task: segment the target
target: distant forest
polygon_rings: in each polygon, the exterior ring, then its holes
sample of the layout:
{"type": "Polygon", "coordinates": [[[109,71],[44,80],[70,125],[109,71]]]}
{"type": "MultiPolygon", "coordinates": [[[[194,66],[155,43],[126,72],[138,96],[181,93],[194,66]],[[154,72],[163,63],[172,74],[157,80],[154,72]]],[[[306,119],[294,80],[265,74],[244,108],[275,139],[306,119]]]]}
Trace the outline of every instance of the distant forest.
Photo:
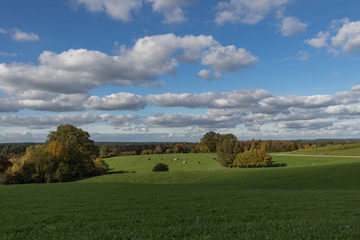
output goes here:
{"type": "MultiPolygon", "coordinates": [[[[200,141],[199,143],[185,142],[127,142],[98,142],[94,144],[99,148],[100,157],[104,158],[107,157],[129,155],[163,154],[172,153],[197,153],[216,152],[216,149],[212,148],[210,144],[205,141],[200,141]]],[[[322,139],[320,140],[295,140],[291,141],[279,140],[262,140],[240,141],[243,148],[249,149],[253,146],[259,149],[264,145],[266,145],[266,152],[281,152],[292,151],[300,149],[314,148],[335,145],[341,145],[353,143],[359,143],[360,139],[322,139]]],[[[25,153],[27,147],[36,145],[39,143],[4,143],[0,145],[0,155],[9,158],[19,157],[25,153]]]]}

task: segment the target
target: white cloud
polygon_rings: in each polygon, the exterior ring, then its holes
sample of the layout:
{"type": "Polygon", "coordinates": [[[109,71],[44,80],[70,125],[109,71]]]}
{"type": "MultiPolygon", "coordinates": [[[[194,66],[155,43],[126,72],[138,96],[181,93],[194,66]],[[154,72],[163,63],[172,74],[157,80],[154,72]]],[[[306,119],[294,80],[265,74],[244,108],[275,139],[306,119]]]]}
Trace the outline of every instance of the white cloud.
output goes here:
{"type": "Polygon", "coordinates": [[[117,128],[129,128],[139,131],[147,131],[151,128],[183,128],[196,127],[204,129],[217,129],[234,128],[241,126],[249,130],[260,130],[262,135],[267,125],[287,133],[301,129],[305,131],[332,129],[332,134],[341,131],[334,128],[337,122],[360,118],[359,100],[360,96],[360,86],[354,86],[350,91],[337,93],[332,95],[316,95],[306,96],[284,95],[274,95],[262,89],[241,90],[221,93],[209,92],[197,94],[186,93],[178,94],[168,93],[164,94],[143,96],[123,92],[105,96],[101,98],[94,96],[90,98],[86,95],[63,95],[47,93],[39,100],[41,92],[24,92],[19,100],[2,97],[0,101],[0,111],[4,112],[26,108],[42,110],[65,111],[73,111],[79,108],[88,108],[102,110],[116,110],[122,109],[137,110],[143,108],[148,103],[161,107],[207,108],[206,114],[186,114],[180,113],[158,114],[147,116],[134,115],[130,114],[126,115],[94,114],[88,113],[68,115],[52,115],[34,116],[14,115],[0,116],[0,126],[7,127],[22,127],[30,129],[43,129],[69,123],[78,126],[99,123],[117,128]],[[93,103],[88,99],[96,99],[93,103]]]}
{"type": "Polygon", "coordinates": [[[198,0],[146,0],[144,1],[152,3],[153,11],[158,12],[164,14],[164,18],[163,23],[167,24],[178,23],[184,22],[186,19],[184,12],[182,8],[183,7],[189,6],[194,4],[198,2],[198,0]]]}
{"type": "Polygon", "coordinates": [[[191,94],[187,93],[179,94],[167,93],[159,95],[148,95],[146,98],[149,102],[157,106],[166,107],[185,107],[192,108],[207,107],[210,102],[216,95],[216,93],[208,92],[210,93],[195,94],[191,94]]]}
{"type": "Polygon", "coordinates": [[[138,127],[135,129],[139,132],[149,132],[149,129],[146,127],[138,127]]]}
{"type": "Polygon", "coordinates": [[[164,127],[174,128],[182,127],[195,126],[207,128],[232,128],[238,125],[239,121],[233,116],[217,116],[217,117],[206,115],[198,115],[190,114],[186,115],[181,113],[176,113],[172,114],[162,114],[154,116],[150,116],[145,119],[144,123],[149,125],[153,127],[159,127],[163,128],[164,127]]]}
{"type": "MultiPolygon", "coordinates": [[[[40,99],[43,97],[27,97],[26,99],[27,94],[24,94],[21,96],[26,98],[19,100],[19,104],[25,108],[35,110],[44,111],[59,112],[80,111],[85,109],[83,103],[90,97],[86,94],[54,94],[52,98],[40,99]]],[[[49,93],[45,92],[44,94],[46,95],[49,93]]]]}
{"type": "Polygon", "coordinates": [[[132,125],[142,124],[141,123],[141,117],[134,115],[130,114],[126,115],[122,115],[112,116],[108,114],[105,114],[101,116],[101,120],[112,126],[117,127],[128,127],[132,125]]]}
{"type": "Polygon", "coordinates": [[[293,36],[306,31],[308,25],[306,23],[300,22],[300,20],[298,18],[290,16],[288,16],[283,18],[280,25],[280,29],[283,36],[293,36]]]}
{"type": "Polygon", "coordinates": [[[265,16],[275,9],[287,4],[290,0],[231,0],[227,1],[223,1],[218,4],[216,8],[217,11],[215,21],[218,25],[222,25],[228,22],[233,23],[240,23],[253,25],[259,22],[265,18],[265,16]]]}
{"type": "Polygon", "coordinates": [[[164,15],[163,23],[165,24],[180,23],[186,21],[186,17],[183,8],[194,4],[198,2],[198,0],[72,0],[73,5],[77,7],[83,4],[89,12],[103,12],[113,19],[118,20],[125,22],[128,22],[132,20],[132,13],[140,10],[143,6],[143,2],[152,4],[152,8],[154,12],[160,13],[164,15]]]}
{"type": "Polygon", "coordinates": [[[360,21],[350,22],[350,20],[348,19],[344,19],[344,23],[342,27],[338,30],[337,34],[331,38],[332,46],[341,48],[349,54],[351,54],[358,50],[360,47],[360,21]]]}
{"type": "Polygon", "coordinates": [[[142,6],[142,1],[140,0],[120,0],[122,1],[116,0],[73,0],[74,3],[79,5],[83,4],[88,11],[91,12],[104,12],[111,18],[125,22],[131,21],[132,19],[131,12],[140,9],[142,6]]]}
{"type": "Polygon", "coordinates": [[[157,106],[166,107],[177,107],[200,108],[215,108],[219,109],[228,108],[239,108],[248,109],[255,106],[258,106],[258,102],[263,99],[271,95],[266,91],[261,89],[254,89],[252,90],[243,90],[228,92],[217,93],[213,92],[207,92],[199,94],[188,94],[190,93],[176,94],[169,93],[158,95],[148,95],[146,98],[148,101],[157,106]]]}
{"type": "Polygon", "coordinates": [[[315,120],[311,120],[291,121],[287,121],[281,122],[277,125],[281,128],[300,129],[304,129],[315,130],[328,127],[333,126],[334,122],[333,120],[329,120],[313,119],[315,120]]]}
{"type": "Polygon", "coordinates": [[[353,54],[360,49],[360,21],[356,21],[352,22],[347,18],[339,20],[333,20],[330,27],[330,30],[325,32],[321,30],[314,38],[303,41],[313,47],[318,48],[325,47],[328,51],[334,54],[338,54],[338,49],[342,50],[349,54],[353,54]],[[331,42],[329,44],[328,41],[330,38],[331,42]]]}
{"type": "Polygon", "coordinates": [[[7,34],[7,30],[0,28],[0,34],[7,34]]]}
{"type": "Polygon", "coordinates": [[[50,51],[45,51],[39,55],[39,65],[25,64],[20,63],[0,64],[0,90],[9,95],[24,98],[24,94],[40,92],[46,92],[60,94],[87,94],[90,90],[103,85],[145,85],[154,84],[160,75],[170,74],[174,73],[181,60],[190,63],[200,59],[202,64],[209,65],[217,71],[236,71],[254,64],[258,61],[251,53],[242,48],[231,46],[223,47],[210,36],[201,35],[197,36],[188,35],[183,37],[179,37],[173,34],[165,34],[146,37],[138,39],[132,48],[127,48],[122,45],[119,55],[111,56],[101,52],[84,49],[71,49],[58,54],[50,51]]]}
{"type": "Polygon", "coordinates": [[[121,92],[122,93],[113,94],[105,96],[101,98],[100,98],[96,96],[92,96],[85,102],[85,106],[87,109],[100,110],[136,110],[143,109],[147,105],[142,96],[131,93],[127,93],[121,92]]]}
{"type": "Polygon", "coordinates": [[[39,41],[39,39],[40,39],[38,35],[34,33],[30,33],[22,32],[21,30],[17,29],[16,28],[12,34],[12,36],[13,40],[18,41],[39,41]]]}
{"type": "Polygon", "coordinates": [[[16,115],[4,116],[0,116],[0,126],[7,127],[25,127],[31,129],[42,129],[57,126],[61,124],[72,124],[77,126],[81,126],[87,124],[95,123],[100,119],[99,116],[88,113],[84,113],[77,115],[55,115],[33,116],[16,115]]]}
{"type": "Polygon", "coordinates": [[[236,47],[231,45],[226,47],[220,46],[211,48],[207,51],[202,59],[201,63],[204,65],[209,65],[214,69],[221,72],[232,72],[241,70],[244,68],[249,67],[258,63],[258,58],[254,56],[248,51],[242,48],[237,49],[236,47]]]}
{"type": "Polygon", "coordinates": [[[330,35],[330,33],[328,32],[324,32],[320,31],[317,35],[317,36],[311,39],[308,39],[303,42],[306,43],[313,47],[317,48],[328,47],[328,43],[327,42],[330,35]]]}
{"type": "Polygon", "coordinates": [[[205,69],[203,69],[201,70],[195,75],[202,78],[206,80],[211,80],[212,78],[212,74],[209,70],[205,69]]]}

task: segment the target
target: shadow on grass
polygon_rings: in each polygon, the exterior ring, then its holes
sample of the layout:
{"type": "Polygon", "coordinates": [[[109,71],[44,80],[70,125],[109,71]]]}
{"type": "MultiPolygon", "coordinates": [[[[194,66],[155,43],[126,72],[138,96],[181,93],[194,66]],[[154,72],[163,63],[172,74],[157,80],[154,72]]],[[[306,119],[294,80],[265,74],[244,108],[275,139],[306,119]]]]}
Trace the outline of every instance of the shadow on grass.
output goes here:
{"type": "Polygon", "coordinates": [[[269,167],[285,167],[288,165],[285,163],[274,163],[269,167]]]}
{"type": "Polygon", "coordinates": [[[105,174],[108,175],[112,175],[119,174],[132,173],[136,173],[136,171],[120,171],[122,170],[118,171],[111,171],[111,170],[105,174]]]}

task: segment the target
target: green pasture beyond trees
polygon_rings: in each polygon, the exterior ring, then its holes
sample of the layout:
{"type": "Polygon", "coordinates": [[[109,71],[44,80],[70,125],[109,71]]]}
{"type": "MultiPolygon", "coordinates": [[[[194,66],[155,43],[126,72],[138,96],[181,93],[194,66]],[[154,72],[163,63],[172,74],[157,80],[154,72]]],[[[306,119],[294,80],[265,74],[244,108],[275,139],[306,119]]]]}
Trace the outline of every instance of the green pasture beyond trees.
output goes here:
{"type": "Polygon", "coordinates": [[[116,157],[106,159],[111,169],[109,174],[69,183],[13,185],[0,185],[0,239],[360,239],[360,158],[283,156],[273,155],[274,167],[250,169],[222,168],[214,158],[215,154],[166,154],[158,155],[116,157]],[[169,165],[169,172],[151,172],[152,168],[160,161],[169,165]]]}

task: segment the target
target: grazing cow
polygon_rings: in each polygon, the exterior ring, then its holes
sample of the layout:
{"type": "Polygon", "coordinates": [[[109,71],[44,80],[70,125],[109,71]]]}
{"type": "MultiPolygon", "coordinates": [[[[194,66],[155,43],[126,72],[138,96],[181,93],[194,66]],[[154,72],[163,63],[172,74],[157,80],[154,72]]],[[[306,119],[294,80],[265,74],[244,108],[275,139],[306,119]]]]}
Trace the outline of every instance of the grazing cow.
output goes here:
{"type": "Polygon", "coordinates": [[[214,157],[213,160],[216,160],[216,157],[214,157]]]}
{"type": "Polygon", "coordinates": [[[197,161],[197,164],[200,164],[200,161],[197,161]]]}
{"type": "Polygon", "coordinates": [[[148,160],[151,160],[151,158],[148,158],[148,160]]]}
{"type": "Polygon", "coordinates": [[[187,162],[185,161],[183,161],[183,164],[187,164],[187,162]]]}
{"type": "Polygon", "coordinates": [[[179,160],[178,158],[174,158],[174,161],[179,160]]]}

